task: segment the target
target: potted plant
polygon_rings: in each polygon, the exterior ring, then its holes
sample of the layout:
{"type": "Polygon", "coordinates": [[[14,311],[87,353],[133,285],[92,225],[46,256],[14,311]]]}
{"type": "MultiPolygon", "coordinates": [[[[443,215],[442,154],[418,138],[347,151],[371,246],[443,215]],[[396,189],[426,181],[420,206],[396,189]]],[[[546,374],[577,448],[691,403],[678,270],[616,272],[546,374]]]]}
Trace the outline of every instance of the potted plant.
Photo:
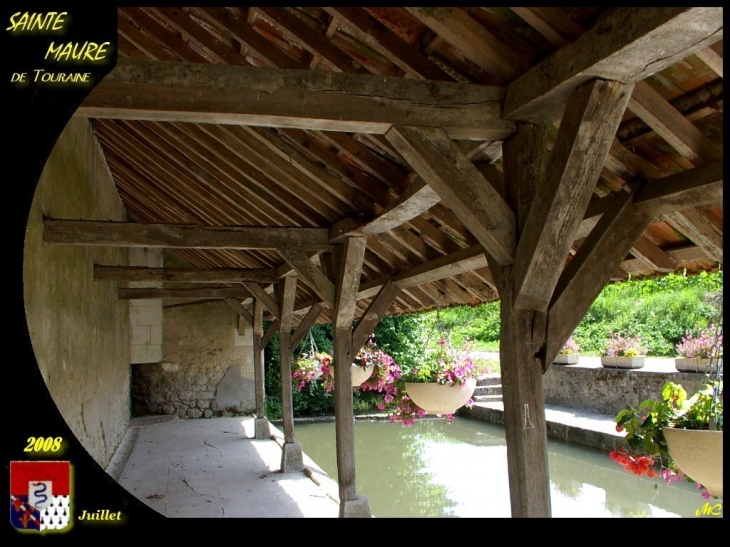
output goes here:
{"type": "Polygon", "coordinates": [[[629,407],[619,412],[615,418],[617,432],[627,431],[622,447],[609,453],[610,458],[637,475],[660,476],[667,482],[683,479],[697,484],[705,498],[712,496],[719,497],[723,495],[722,478],[723,385],[721,379],[709,382],[689,399],[681,385],[668,381],[663,387],[661,400],[648,399],[642,402],[638,408],[629,407]]]}
{"type": "Polygon", "coordinates": [[[553,362],[553,364],[561,364],[566,365],[577,364],[579,361],[579,354],[580,348],[571,335],[568,339],[553,362]]]}
{"type": "Polygon", "coordinates": [[[625,336],[620,333],[615,333],[612,331],[601,353],[601,363],[604,367],[617,368],[637,369],[644,367],[645,357],[648,350],[642,344],[641,335],[631,336],[632,335],[625,336]]]}
{"type": "Polygon", "coordinates": [[[675,360],[675,366],[678,371],[683,372],[715,372],[717,369],[717,361],[712,362],[713,357],[716,357],[719,349],[722,345],[722,335],[716,327],[717,326],[710,324],[707,329],[701,329],[696,337],[688,330],[683,338],[681,343],[675,347],[679,356],[675,360]]]}
{"type": "Polygon", "coordinates": [[[323,373],[323,366],[326,367],[331,363],[332,357],[326,353],[318,352],[312,352],[303,354],[292,362],[292,378],[297,384],[297,389],[300,393],[310,382],[317,380],[323,373]]]}

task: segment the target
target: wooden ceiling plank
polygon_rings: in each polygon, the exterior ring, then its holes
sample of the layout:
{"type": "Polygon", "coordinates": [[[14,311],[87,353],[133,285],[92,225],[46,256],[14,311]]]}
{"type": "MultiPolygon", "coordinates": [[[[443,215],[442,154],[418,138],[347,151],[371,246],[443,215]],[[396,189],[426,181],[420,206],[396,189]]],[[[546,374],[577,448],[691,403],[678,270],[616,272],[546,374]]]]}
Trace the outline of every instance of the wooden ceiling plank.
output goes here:
{"type": "Polygon", "coordinates": [[[286,262],[289,263],[299,276],[325,303],[328,307],[333,308],[335,301],[335,286],[322,271],[322,270],[313,263],[306,254],[295,250],[279,251],[279,253],[286,262]]]}
{"type": "Polygon", "coordinates": [[[247,281],[262,283],[271,283],[276,281],[276,273],[274,269],[270,268],[242,269],[234,268],[213,268],[209,269],[199,268],[190,269],[172,268],[153,268],[126,266],[107,266],[94,264],[94,279],[101,280],[126,281],[147,281],[170,282],[199,283],[227,283],[247,281]]]}
{"type": "Polygon", "coordinates": [[[241,43],[247,50],[258,58],[263,60],[271,67],[277,67],[289,69],[304,69],[308,67],[303,62],[279,48],[271,41],[266,39],[254,30],[244,19],[236,17],[232,12],[225,8],[202,7],[202,9],[219,28],[230,33],[234,39],[241,43]]]}
{"type": "Polygon", "coordinates": [[[502,197],[495,191],[474,166],[453,144],[443,130],[432,128],[394,127],[385,136],[419,174],[436,192],[439,196],[501,265],[509,265],[514,261],[515,238],[515,216],[502,197]]]}
{"type": "Polygon", "coordinates": [[[333,246],[328,243],[328,229],[322,228],[225,226],[219,227],[189,226],[168,224],[141,224],[126,222],[67,220],[44,218],[44,242],[71,245],[90,245],[94,246],[219,249],[289,249],[318,251],[323,250],[332,250],[333,246]]]}
{"type": "Polygon", "coordinates": [[[185,61],[195,63],[208,63],[207,59],[189,47],[181,37],[175,32],[164,26],[148,14],[145,9],[136,7],[125,7],[120,10],[123,15],[127,17],[141,27],[149,31],[149,33],[185,61]]]}
{"type": "Polygon", "coordinates": [[[678,263],[657,245],[642,234],[634,244],[630,252],[635,257],[640,260],[653,270],[666,273],[675,271],[678,267],[678,263]]]}
{"type": "Polygon", "coordinates": [[[178,61],[178,57],[164,48],[157,42],[141,31],[125,17],[121,16],[118,19],[118,31],[120,35],[124,37],[135,47],[145,54],[147,58],[167,61],[178,61]]]}
{"type": "Polygon", "coordinates": [[[596,227],[589,235],[564,270],[554,292],[548,313],[548,342],[546,362],[551,362],[569,336],[635,243],[651,222],[651,218],[640,213],[633,206],[633,194],[623,193],[600,219],[596,227]]]}
{"type": "Polygon", "coordinates": [[[695,55],[709,67],[716,74],[721,78],[723,78],[723,57],[714,51],[710,46],[696,51],[695,55]]]}
{"type": "Polygon", "coordinates": [[[447,82],[425,82],[416,80],[351,74],[220,65],[120,59],[116,66],[90,93],[75,114],[82,117],[213,123],[343,131],[385,133],[395,122],[416,126],[440,126],[454,139],[502,140],[514,131],[513,122],[502,120],[500,104],[503,90],[497,87],[447,82]]]}
{"type": "Polygon", "coordinates": [[[279,7],[277,8],[250,8],[260,16],[283,31],[313,55],[317,55],[326,61],[330,65],[343,72],[348,72],[360,74],[369,74],[368,70],[336,46],[322,34],[306,24],[285,8],[279,7]]]}
{"type": "Polygon", "coordinates": [[[189,16],[182,8],[170,7],[158,7],[156,8],[148,8],[153,10],[172,27],[195,42],[219,62],[225,64],[247,66],[250,64],[243,55],[220,40],[192,19],[189,16]]]}
{"type": "Polygon", "coordinates": [[[504,106],[504,116],[509,119],[534,122],[551,123],[561,116],[565,102],[574,89],[593,78],[602,78],[635,84],[722,38],[722,7],[701,8],[681,7],[633,8],[618,8],[572,43],[562,48],[508,85],[504,106]]]}
{"type": "Polygon", "coordinates": [[[194,299],[198,298],[203,299],[227,299],[229,298],[242,299],[250,296],[250,293],[242,287],[204,287],[200,288],[186,288],[182,289],[162,288],[118,288],[118,299],[186,299],[190,298],[194,299]]]}
{"type": "Polygon", "coordinates": [[[527,61],[521,57],[482,26],[461,8],[423,8],[407,7],[406,9],[420,21],[430,28],[443,39],[457,48],[469,59],[488,72],[497,76],[504,81],[511,81],[529,68],[527,61]]]}
{"type": "Polygon", "coordinates": [[[638,82],[635,87],[630,103],[629,108],[660,136],[672,146],[677,152],[697,165],[703,165],[709,161],[721,161],[723,157],[723,148],[707,137],[679,111],[656,91],[647,82],[638,82]]]}
{"type": "Polygon", "coordinates": [[[723,261],[723,235],[697,208],[690,208],[681,211],[666,214],[660,217],[679,233],[686,237],[705,253],[710,259],[722,263],[723,261]]]}
{"type": "Polygon", "coordinates": [[[361,8],[344,7],[323,8],[346,30],[362,42],[388,59],[412,77],[418,77],[429,80],[440,81],[452,81],[453,79],[419,51],[371,16],[361,8]]]}
{"type": "Polygon", "coordinates": [[[509,7],[514,12],[544,37],[553,45],[559,48],[569,44],[571,42],[548,22],[542,16],[539,8],[518,7],[509,7]]]}
{"type": "MultiPolygon", "coordinates": [[[[535,198],[528,211],[518,212],[518,219],[527,217],[515,253],[513,306],[517,309],[547,311],[547,307],[597,182],[600,171],[631,95],[633,86],[599,80],[595,80],[575,91],[569,100],[544,172],[540,174],[543,178],[537,185],[535,198]]],[[[534,159],[547,152],[544,147],[525,152],[534,159]]]]}

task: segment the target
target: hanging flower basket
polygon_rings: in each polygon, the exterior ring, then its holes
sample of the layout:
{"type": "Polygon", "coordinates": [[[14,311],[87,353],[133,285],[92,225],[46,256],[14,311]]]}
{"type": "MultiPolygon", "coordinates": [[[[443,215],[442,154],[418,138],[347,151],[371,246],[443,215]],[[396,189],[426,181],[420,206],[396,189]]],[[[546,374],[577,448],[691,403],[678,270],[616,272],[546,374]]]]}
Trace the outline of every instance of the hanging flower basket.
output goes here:
{"type": "Polygon", "coordinates": [[[429,414],[442,415],[454,414],[456,410],[465,405],[471,398],[476,388],[477,380],[474,378],[466,380],[463,384],[456,384],[452,385],[433,382],[429,383],[406,383],[405,388],[407,394],[413,402],[429,414]]]}
{"type": "Polygon", "coordinates": [[[723,431],[697,430],[673,428],[665,428],[663,431],[669,454],[679,468],[694,481],[704,486],[712,496],[723,497],[723,431]]]}
{"type": "MultiPolygon", "coordinates": [[[[374,364],[363,366],[353,363],[351,367],[351,384],[354,388],[360,386],[371,377],[374,370],[374,364]]],[[[329,374],[334,381],[335,376],[335,366],[329,366],[329,374]]]]}

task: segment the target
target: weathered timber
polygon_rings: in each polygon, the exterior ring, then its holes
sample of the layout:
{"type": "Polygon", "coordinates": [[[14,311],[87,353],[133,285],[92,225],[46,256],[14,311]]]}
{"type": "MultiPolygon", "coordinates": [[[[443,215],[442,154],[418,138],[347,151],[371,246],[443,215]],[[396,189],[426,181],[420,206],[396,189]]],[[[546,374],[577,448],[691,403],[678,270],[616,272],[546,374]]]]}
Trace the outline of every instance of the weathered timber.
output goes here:
{"type": "Polygon", "coordinates": [[[723,233],[717,228],[696,209],[692,208],[676,212],[664,214],[661,218],[681,234],[688,238],[696,245],[711,259],[721,263],[723,262],[723,233]]]}
{"type": "Polygon", "coordinates": [[[294,348],[291,343],[291,333],[293,314],[293,309],[296,293],[297,277],[287,277],[276,286],[278,299],[280,306],[279,315],[280,325],[279,332],[280,354],[281,392],[282,404],[282,414],[285,443],[294,442],[293,399],[291,376],[291,357],[294,348]]]}
{"type": "Polygon", "coordinates": [[[622,193],[611,205],[580,247],[573,258],[563,271],[556,287],[548,312],[548,343],[545,363],[550,364],[591,305],[652,219],[638,211],[633,204],[634,193],[622,193]]]}
{"type": "Polygon", "coordinates": [[[617,9],[572,43],[562,48],[510,84],[505,97],[504,116],[509,119],[536,122],[551,123],[561,116],[564,104],[574,89],[595,77],[627,83],[636,83],[723,38],[723,16],[721,7],[658,7],[654,8],[629,7],[617,9]]]}
{"type": "Polygon", "coordinates": [[[217,299],[236,298],[242,300],[250,296],[250,292],[246,289],[242,287],[208,287],[204,288],[182,288],[178,289],[166,288],[118,288],[118,299],[185,299],[189,298],[210,299],[217,299]]]}
{"type": "Polygon", "coordinates": [[[270,325],[263,337],[261,343],[261,349],[265,348],[279,329],[280,323],[278,319],[275,319],[270,325]]]}
{"type": "Polygon", "coordinates": [[[246,307],[242,305],[238,299],[232,298],[226,298],[225,300],[229,305],[229,306],[235,310],[238,315],[242,318],[252,327],[254,327],[254,318],[250,311],[246,307]]]}
{"type": "Polygon", "coordinates": [[[324,228],[278,227],[257,227],[235,226],[211,227],[168,224],[149,224],[103,221],[63,220],[44,218],[43,243],[124,247],[183,248],[208,249],[290,249],[318,251],[333,249],[329,243],[328,230],[324,228]]]}
{"type": "Polygon", "coordinates": [[[253,353],[255,393],[256,405],[256,414],[257,418],[265,418],[265,377],[264,354],[264,345],[262,344],[263,330],[263,306],[260,301],[255,299],[253,313],[253,353]]]}
{"type": "Polygon", "coordinates": [[[723,162],[719,161],[689,170],[649,181],[638,191],[634,203],[636,208],[645,214],[654,217],[658,217],[664,214],[691,208],[717,206],[723,203],[723,162]]]}
{"type": "MultiPolygon", "coordinates": [[[[250,283],[246,282],[244,285],[252,296],[258,300],[260,300],[264,307],[278,319],[281,319],[280,315],[280,304],[265,291],[262,286],[255,283],[250,283]]],[[[284,281],[289,277],[283,277],[284,281]]]]}
{"type": "Polygon", "coordinates": [[[367,239],[361,238],[349,238],[343,245],[341,261],[338,261],[338,274],[336,286],[336,295],[334,324],[335,328],[345,328],[350,329],[354,318],[356,303],[367,239]]]}
{"type": "Polygon", "coordinates": [[[723,147],[709,138],[668,101],[665,99],[646,82],[637,82],[629,105],[630,109],[680,154],[697,165],[703,165],[709,161],[723,161],[723,147]]]}
{"type": "Polygon", "coordinates": [[[333,308],[335,299],[335,286],[322,271],[321,269],[314,264],[305,253],[292,250],[280,251],[279,253],[294,269],[298,273],[300,278],[325,302],[328,307],[333,308]]]}
{"type": "Polygon", "coordinates": [[[634,256],[653,270],[661,272],[674,272],[678,267],[678,263],[665,252],[657,245],[645,236],[641,236],[634,244],[630,252],[634,256]]]}
{"type": "Polygon", "coordinates": [[[723,78],[723,57],[714,51],[710,46],[706,48],[695,51],[695,55],[701,60],[714,72],[721,78],[723,78]]]}
{"type": "MultiPolygon", "coordinates": [[[[566,258],[577,233],[624,111],[631,95],[632,86],[600,80],[595,80],[576,90],[569,100],[544,173],[544,179],[536,186],[537,195],[530,208],[515,254],[515,290],[514,307],[545,312],[566,258]]],[[[531,151],[534,156],[544,153],[544,149],[531,151]]]]}
{"type": "Polygon", "coordinates": [[[304,70],[295,70],[204,64],[120,59],[110,74],[95,87],[76,112],[80,117],[231,124],[384,134],[393,124],[442,127],[451,138],[500,141],[514,131],[514,123],[502,119],[500,105],[503,95],[503,88],[452,82],[427,82],[410,79],[304,70]]]}
{"type": "Polygon", "coordinates": [[[378,293],[359,320],[353,332],[352,341],[352,351],[355,355],[365,343],[392,303],[402,290],[391,281],[388,281],[383,285],[378,293]]]}
{"type": "Polygon", "coordinates": [[[490,253],[500,265],[512,264],[514,258],[515,242],[515,215],[498,192],[487,182],[471,161],[465,157],[441,129],[433,128],[399,127],[394,126],[385,136],[419,174],[490,253]]]}
{"type": "Polygon", "coordinates": [[[440,198],[436,193],[426,182],[419,178],[404,192],[393,201],[375,218],[364,223],[360,223],[353,219],[346,219],[334,225],[330,232],[331,242],[339,242],[344,237],[369,235],[383,233],[398,227],[425,212],[439,202],[440,198]]]}
{"type": "Polygon", "coordinates": [[[429,80],[452,81],[453,79],[425,56],[417,49],[412,47],[396,34],[366,13],[362,8],[344,7],[325,7],[324,9],[343,27],[359,40],[388,59],[410,76],[423,78],[429,80]]]}
{"type": "Polygon", "coordinates": [[[322,304],[317,303],[311,307],[292,335],[291,342],[292,348],[296,348],[309,331],[316,321],[323,310],[322,304]]]}
{"type": "Polygon", "coordinates": [[[244,269],[228,268],[217,268],[209,269],[195,268],[191,269],[169,268],[155,268],[124,266],[105,266],[96,264],[94,268],[94,278],[98,280],[129,281],[181,282],[190,283],[229,283],[247,281],[262,283],[271,283],[277,281],[276,270],[269,268],[244,269]]]}

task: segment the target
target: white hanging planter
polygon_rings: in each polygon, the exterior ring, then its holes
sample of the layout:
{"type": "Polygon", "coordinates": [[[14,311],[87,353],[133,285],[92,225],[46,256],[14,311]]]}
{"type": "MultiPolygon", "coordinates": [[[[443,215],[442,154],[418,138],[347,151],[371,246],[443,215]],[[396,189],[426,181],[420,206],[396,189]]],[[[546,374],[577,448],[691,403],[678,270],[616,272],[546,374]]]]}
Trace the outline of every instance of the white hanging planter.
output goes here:
{"type": "Polygon", "coordinates": [[[685,474],[698,483],[704,486],[712,496],[723,497],[723,431],[717,431],[664,428],[663,432],[666,440],[669,454],[676,464],[685,474]]]}
{"type": "Polygon", "coordinates": [[[635,356],[631,357],[623,356],[601,356],[601,363],[603,367],[611,368],[634,369],[638,369],[643,368],[645,361],[645,356],[635,356]]]}
{"type": "Polygon", "coordinates": [[[458,409],[466,404],[472,396],[476,387],[477,379],[471,379],[461,384],[449,385],[439,384],[435,382],[429,383],[405,383],[406,392],[413,402],[429,414],[441,415],[454,414],[458,409]]]}
{"type": "Polygon", "coordinates": [[[709,372],[713,373],[717,371],[717,361],[714,362],[710,368],[711,359],[685,358],[675,358],[675,368],[681,372],[697,372],[702,373],[709,372]]]}
{"type": "Polygon", "coordinates": [[[554,364],[571,365],[579,363],[579,354],[573,353],[571,354],[558,354],[552,363],[554,364]]]}
{"type": "MultiPolygon", "coordinates": [[[[353,387],[357,387],[361,386],[364,382],[370,378],[374,370],[374,365],[369,365],[365,367],[356,364],[352,364],[351,369],[351,383],[353,387]]],[[[330,369],[330,374],[333,380],[335,376],[334,365],[331,365],[329,371],[330,369]]]]}

